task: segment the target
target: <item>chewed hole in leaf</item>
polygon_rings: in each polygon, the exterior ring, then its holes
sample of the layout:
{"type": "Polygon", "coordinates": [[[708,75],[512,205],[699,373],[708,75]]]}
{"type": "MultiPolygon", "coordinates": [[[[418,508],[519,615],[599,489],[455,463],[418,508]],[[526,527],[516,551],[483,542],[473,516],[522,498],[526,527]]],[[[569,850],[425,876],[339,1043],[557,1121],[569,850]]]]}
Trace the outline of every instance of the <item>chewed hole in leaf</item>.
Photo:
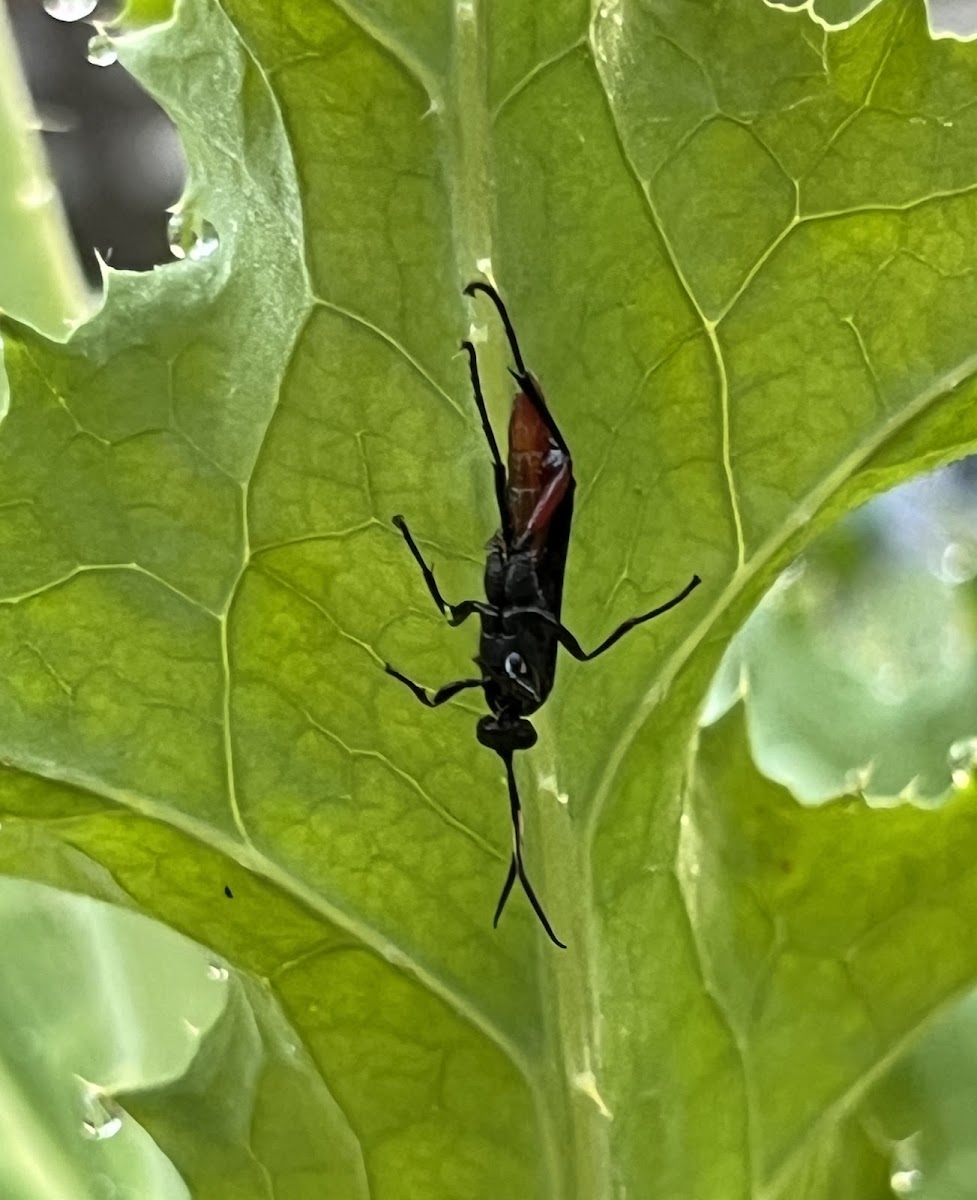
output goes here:
{"type": "MultiPolygon", "coordinates": [[[[827,30],[835,31],[844,29],[856,23],[878,5],[882,0],[764,0],[770,7],[790,13],[804,12],[815,22],[827,30]]],[[[931,36],[935,38],[949,38],[968,40],[977,37],[977,10],[970,0],[909,0],[925,4],[931,36]]]]}
{"type": "Polygon", "coordinates": [[[146,270],[172,259],[166,234],[166,209],[178,199],[186,178],[186,164],[179,136],[165,112],[117,61],[118,53],[112,35],[85,20],[103,13],[93,0],[46,0],[45,5],[17,4],[10,7],[11,18],[51,166],[60,189],[83,268],[91,284],[100,284],[99,257],[116,269],[146,270]]]}
{"type": "Polygon", "coordinates": [[[947,37],[965,40],[977,38],[977,7],[968,0],[926,0],[930,27],[934,37],[947,37]]]}

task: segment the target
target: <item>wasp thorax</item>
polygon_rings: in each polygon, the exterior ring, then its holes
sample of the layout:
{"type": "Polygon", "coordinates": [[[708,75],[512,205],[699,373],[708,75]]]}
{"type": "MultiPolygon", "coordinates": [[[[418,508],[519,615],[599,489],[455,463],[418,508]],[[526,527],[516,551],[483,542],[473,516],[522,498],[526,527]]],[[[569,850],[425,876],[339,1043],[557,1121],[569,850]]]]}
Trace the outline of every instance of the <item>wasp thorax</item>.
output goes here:
{"type": "Polygon", "coordinates": [[[534,562],[529,554],[519,553],[511,557],[507,565],[506,576],[506,597],[509,603],[516,605],[535,605],[540,599],[538,578],[534,562]]]}
{"type": "Polygon", "coordinates": [[[535,674],[530,668],[523,656],[516,652],[511,652],[506,655],[503,665],[506,674],[516,687],[523,691],[538,703],[542,701],[536,681],[535,674]]]}
{"type": "Polygon", "coordinates": [[[485,716],[478,721],[476,729],[477,740],[483,745],[499,753],[528,749],[535,745],[537,738],[537,733],[529,721],[521,718],[514,721],[501,721],[494,717],[485,716]]]}
{"type": "Polygon", "coordinates": [[[505,603],[506,593],[506,564],[504,560],[502,549],[494,539],[489,545],[484,576],[484,585],[487,601],[496,607],[500,607],[505,603]]]}

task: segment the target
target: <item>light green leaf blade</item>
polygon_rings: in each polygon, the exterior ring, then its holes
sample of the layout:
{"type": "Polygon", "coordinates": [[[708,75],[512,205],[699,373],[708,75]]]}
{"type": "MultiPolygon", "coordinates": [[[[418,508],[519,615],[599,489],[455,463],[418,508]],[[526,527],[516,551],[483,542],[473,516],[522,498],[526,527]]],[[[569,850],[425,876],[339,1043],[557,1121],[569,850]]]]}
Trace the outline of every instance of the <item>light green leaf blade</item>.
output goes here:
{"type": "Polygon", "coordinates": [[[764,774],[786,785],[802,803],[816,803],[855,791],[875,803],[938,803],[970,767],[977,744],[976,648],[972,639],[974,589],[968,576],[977,566],[971,539],[975,513],[965,472],[946,470],[873,501],[820,537],[771,589],[734,640],[713,685],[703,724],[718,718],[741,694],[746,704],[753,755],[764,774]]]}
{"type": "Polygon", "coordinates": [[[183,1073],[194,1056],[198,1035],[212,1024],[222,1009],[224,989],[206,976],[206,953],[169,930],[129,911],[20,880],[4,879],[0,885],[0,922],[4,946],[3,988],[0,997],[0,1106],[3,1116],[0,1192],[11,1200],[100,1200],[110,1182],[119,1200],[184,1200],[190,1193],[144,1130],[126,1116],[112,1095],[137,1080],[156,1083],[183,1073]]]}
{"type": "MultiPolygon", "coordinates": [[[[733,940],[716,909],[727,879],[683,860],[697,712],[725,643],[780,568],[820,526],[872,493],[975,444],[972,321],[977,289],[966,255],[977,231],[973,50],[927,39],[924,14],[885,4],[837,38],[756,2],[602,5],[591,21],[580,6],[417,7],[183,2],[172,27],[124,40],[121,53],[178,121],[194,172],[184,220],[220,235],[216,252],[139,279],[112,274],[105,309],[61,351],[20,330],[6,340],[12,405],[0,432],[0,646],[5,870],[103,895],[113,888],[270,986],[346,1121],[309,1131],[348,1168],[351,1129],[375,1197],[671,1195],[706,1200],[763,1194],[833,1144],[817,1131],[869,1067],[850,1044],[849,996],[824,984],[836,1018],[816,1027],[792,1004],[801,981],[787,977],[770,1036],[755,1047],[764,1071],[784,1038],[794,1055],[768,1097],[745,1067],[738,982],[751,976],[758,946],[786,972],[749,909],[733,940]],[[541,744],[520,766],[532,872],[570,951],[557,956],[515,898],[498,934],[488,924],[509,851],[499,766],[473,743],[471,707],[425,713],[380,670],[388,659],[430,685],[468,674],[475,631],[445,631],[388,517],[404,512],[452,598],[479,593],[481,548],[494,523],[489,468],[455,346],[470,331],[483,343],[489,383],[502,378],[503,350],[493,314],[461,304],[460,287],[488,261],[511,306],[526,351],[573,450],[580,489],[564,614],[585,645],[679,589],[696,570],[705,581],[693,598],[587,671],[569,663],[540,722],[541,744]],[[825,1060],[832,1089],[799,1086],[825,1060]],[[731,961],[718,987],[706,968],[719,950],[731,961]]],[[[263,1171],[238,1176],[243,1196],[286,1179],[274,1120],[243,1086],[229,1129],[237,1162],[249,1146],[263,1171]]],[[[871,1046],[879,1059],[975,967],[953,940],[923,999],[898,992],[871,1046]]],[[[208,1181],[210,1144],[175,1133],[186,1093],[174,1088],[150,1124],[193,1179],[208,1181]]],[[[264,1053],[259,1038],[226,1075],[246,1080],[264,1053]]],[[[928,954],[922,931],[909,928],[902,952],[928,954]]],[[[198,1070],[225,1069],[213,1049],[198,1070]]]]}
{"type": "Polygon", "coordinates": [[[889,1139],[893,1145],[894,1190],[924,1200],[960,1200],[968,1194],[973,1178],[975,1152],[972,1121],[975,1077],[974,1030],[977,997],[972,992],[965,1000],[939,1015],[916,1046],[899,1062],[871,1095],[865,1123],[874,1129],[877,1137],[889,1139]]]}
{"type": "Polygon", "coordinates": [[[680,825],[677,876],[696,928],[710,931],[697,941],[704,979],[721,1005],[746,1084],[751,1146],[770,1195],[792,1195],[823,1134],[855,1113],[868,1090],[935,1010],[957,996],[973,977],[975,954],[967,917],[977,884],[969,850],[977,816],[973,791],[958,794],[938,811],[908,806],[876,810],[851,797],[814,809],[801,808],[785,789],[759,775],[752,761],[740,706],[705,732],[680,825]],[[712,881],[708,893],[698,887],[700,878],[712,881]]]}
{"type": "Polygon", "coordinates": [[[299,1200],[327,1195],[355,1200],[370,1194],[357,1138],[314,1067],[291,1037],[295,1036],[267,991],[235,977],[226,980],[227,969],[215,965],[214,974],[230,983],[230,996],[217,1023],[207,1033],[189,1071],[166,1086],[120,1095],[118,1100],[166,1146],[193,1195],[220,1195],[229,1198],[284,1194],[299,1200]],[[201,1130],[207,1132],[208,1152],[200,1154],[201,1130]],[[251,1104],[241,1104],[241,1087],[254,1096],[251,1104]]]}

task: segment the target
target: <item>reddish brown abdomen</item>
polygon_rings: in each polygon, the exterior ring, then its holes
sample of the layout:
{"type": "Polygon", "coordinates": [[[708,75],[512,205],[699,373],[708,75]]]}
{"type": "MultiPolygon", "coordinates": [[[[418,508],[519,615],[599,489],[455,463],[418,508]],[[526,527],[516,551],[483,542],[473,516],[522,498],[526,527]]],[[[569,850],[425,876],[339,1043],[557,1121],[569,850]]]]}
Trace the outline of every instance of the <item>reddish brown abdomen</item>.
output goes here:
{"type": "Polygon", "coordinates": [[[507,498],[513,533],[517,539],[529,533],[531,542],[538,545],[544,540],[554,513],[564,497],[572,479],[570,459],[558,446],[532,399],[521,391],[514,397],[509,427],[507,498]]]}
{"type": "Polygon", "coordinates": [[[514,535],[520,536],[526,529],[543,489],[543,465],[551,444],[549,432],[528,396],[520,392],[514,397],[510,419],[508,437],[508,504],[514,535]]]}

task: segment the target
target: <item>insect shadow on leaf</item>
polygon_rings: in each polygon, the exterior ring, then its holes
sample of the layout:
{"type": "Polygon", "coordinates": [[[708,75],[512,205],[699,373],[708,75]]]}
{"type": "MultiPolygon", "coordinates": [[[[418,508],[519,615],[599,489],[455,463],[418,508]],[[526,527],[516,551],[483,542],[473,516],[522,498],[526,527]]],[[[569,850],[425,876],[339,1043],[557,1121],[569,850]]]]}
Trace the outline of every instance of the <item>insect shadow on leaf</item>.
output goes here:
{"type": "Polygon", "coordinates": [[[668,611],[687,597],[701,581],[696,574],[680,593],[652,610],[626,620],[589,653],[560,621],[575,485],[570,451],[548,408],[537,380],[526,368],[511,320],[499,294],[491,285],[476,281],[464,288],[470,298],[481,292],[491,300],[501,318],[515,365],[509,370],[517,385],[509,421],[507,463],[502,460],[483,397],[475,348],[469,340],[460,343],[468,356],[474,400],[491,456],[500,527],[488,543],[484,579],[485,601],[446,602],[402,515],[392,518],[421,571],[431,597],[450,625],[458,625],[474,614],[481,619],[479,654],[473,659],[481,674],[444,685],[432,694],[387,663],[384,670],[405,685],[425,706],[435,708],[467,689],[482,688],[491,715],[480,718],[475,729],[478,742],[499,754],[506,769],[514,850],[492,923],[497,925],[517,877],[549,939],[564,949],[531,885],[523,863],[521,807],[513,767],[513,752],[532,748],[538,736],[527,718],[543,705],[554,685],[558,646],[580,661],[590,661],[611,647],[630,630],[668,611]]]}

